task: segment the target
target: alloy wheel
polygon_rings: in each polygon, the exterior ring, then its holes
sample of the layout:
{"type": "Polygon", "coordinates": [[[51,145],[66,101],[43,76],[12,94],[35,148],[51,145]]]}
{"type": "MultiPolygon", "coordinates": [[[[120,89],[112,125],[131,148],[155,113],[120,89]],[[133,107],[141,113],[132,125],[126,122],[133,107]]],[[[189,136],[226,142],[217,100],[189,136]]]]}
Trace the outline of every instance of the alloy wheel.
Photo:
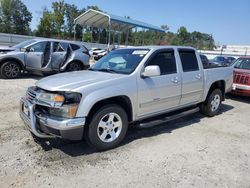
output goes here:
{"type": "Polygon", "coordinates": [[[106,142],[112,142],[118,138],[121,132],[122,128],[122,121],[120,116],[116,113],[109,113],[102,117],[98,124],[97,129],[98,137],[99,137],[101,141],[106,142]]]}
{"type": "Polygon", "coordinates": [[[20,71],[20,70],[19,66],[14,63],[10,63],[8,64],[4,67],[5,76],[6,75],[8,77],[14,78],[18,76],[20,71]]]}
{"type": "Polygon", "coordinates": [[[219,108],[220,104],[220,97],[217,93],[216,96],[215,94],[211,102],[211,109],[213,112],[217,110],[219,108]]]}

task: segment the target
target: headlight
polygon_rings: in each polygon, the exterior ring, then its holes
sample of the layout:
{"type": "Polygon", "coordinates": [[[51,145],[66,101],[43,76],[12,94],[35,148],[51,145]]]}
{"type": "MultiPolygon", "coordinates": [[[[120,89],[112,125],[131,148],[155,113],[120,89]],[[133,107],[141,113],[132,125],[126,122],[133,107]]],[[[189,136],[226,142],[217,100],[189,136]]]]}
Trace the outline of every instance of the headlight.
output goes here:
{"type": "Polygon", "coordinates": [[[78,107],[78,104],[66,104],[61,107],[59,108],[49,108],[50,110],[50,114],[55,116],[67,118],[74,118],[76,115],[78,107]]]}
{"type": "Polygon", "coordinates": [[[76,115],[79,103],[80,103],[82,97],[80,93],[70,92],[60,92],[56,93],[39,93],[36,98],[41,105],[45,105],[48,106],[49,114],[54,116],[68,118],[74,118],[76,115]]]}
{"type": "Polygon", "coordinates": [[[63,93],[64,101],[61,107],[55,108],[50,108],[50,114],[55,116],[67,118],[73,118],[75,117],[77,112],[78,106],[81,100],[81,96],[82,97],[80,93],[69,92],[65,92],[63,93]]]}
{"type": "Polygon", "coordinates": [[[54,102],[63,103],[65,99],[63,95],[50,93],[39,93],[37,97],[37,98],[39,101],[50,102],[54,102]]]}

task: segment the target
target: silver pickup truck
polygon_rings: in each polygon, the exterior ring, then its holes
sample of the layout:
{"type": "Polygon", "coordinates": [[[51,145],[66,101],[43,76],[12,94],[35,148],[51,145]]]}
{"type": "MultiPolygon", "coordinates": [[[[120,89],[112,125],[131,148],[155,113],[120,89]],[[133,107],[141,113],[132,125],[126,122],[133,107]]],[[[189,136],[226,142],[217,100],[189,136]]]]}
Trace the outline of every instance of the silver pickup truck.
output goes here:
{"type": "Polygon", "coordinates": [[[213,116],[217,114],[221,106],[221,102],[225,99],[224,95],[231,90],[233,76],[232,75],[233,71],[231,67],[221,67],[208,69],[204,69],[199,54],[194,48],[178,46],[146,46],[140,47],[118,49],[109,53],[101,59],[88,70],[84,71],[58,74],[40,80],[36,84],[28,89],[25,97],[21,98],[20,111],[20,115],[31,132],[37,137],[44,138],[57,137],[74,140],[79,140],[84,137],[90,144],[99,150],[106,150],[117,146],[124,138],[126,134],[128,126],[135,123],[144,126],[160,121],[163,122],[175,117],[197,111],[199,108],[206,116],[213,116]]]}

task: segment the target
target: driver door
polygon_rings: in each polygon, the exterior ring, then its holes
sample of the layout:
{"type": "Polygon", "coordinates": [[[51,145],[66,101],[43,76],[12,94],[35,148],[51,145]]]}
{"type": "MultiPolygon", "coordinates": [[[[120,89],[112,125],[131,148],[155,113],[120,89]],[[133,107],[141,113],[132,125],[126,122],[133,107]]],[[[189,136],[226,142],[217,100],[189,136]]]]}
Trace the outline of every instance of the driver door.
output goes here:
{"type": "Polygon", "coordinates": [[[174,108],[178,106],[181,98],[181,76],[179,72],[176,64],[174,50],[170,49],[165,49],[167,50],[162,50],[152,55],[153,57],[147,62],[145,66],[154,65],[159,66],[161,72],[160,76],[142,78],[141,76],[138,80],[138,103],[139,101],[138,115],[141,117],[156,114],[154,113],[164,112],[170,109],[174,108]]]}
{"type": "Polygon", "coordinates": [[[26,64],[27,68],[36,69],[41,69],[44,62],[44,53],[47,46],[50,46],[50,42],[46,41],[42,41],[32,45],[27,48],[27,53],[25,55],[26,64]]]}

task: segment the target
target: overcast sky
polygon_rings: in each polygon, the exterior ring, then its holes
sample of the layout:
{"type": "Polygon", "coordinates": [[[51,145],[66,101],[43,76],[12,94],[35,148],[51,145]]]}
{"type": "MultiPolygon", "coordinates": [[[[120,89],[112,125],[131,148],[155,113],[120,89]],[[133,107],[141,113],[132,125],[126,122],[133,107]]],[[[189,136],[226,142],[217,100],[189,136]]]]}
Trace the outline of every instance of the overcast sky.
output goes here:
{"type": "MultiPolygon", "coordinates": [[[[121,16],[129,16],[134,19],[152,24],[158,26],[165,24],[169,26],[171,31],[176,32],[180,26],[184,26],[191,32],[194,30],[211,34],[214,36],[216,42],[222,44],[246,44],[250,45],[250,0],[65,0],[65,2],[77,5],[80,9],[89,5],[97,5],[101,9],[109,13],[121,16]]],[[[36,28],[40,18],[43,7],[51,8],[51,4],[54,0],[23,0],[33,15],[33,19],[31,25],[32,29],[36,28]]]]}

